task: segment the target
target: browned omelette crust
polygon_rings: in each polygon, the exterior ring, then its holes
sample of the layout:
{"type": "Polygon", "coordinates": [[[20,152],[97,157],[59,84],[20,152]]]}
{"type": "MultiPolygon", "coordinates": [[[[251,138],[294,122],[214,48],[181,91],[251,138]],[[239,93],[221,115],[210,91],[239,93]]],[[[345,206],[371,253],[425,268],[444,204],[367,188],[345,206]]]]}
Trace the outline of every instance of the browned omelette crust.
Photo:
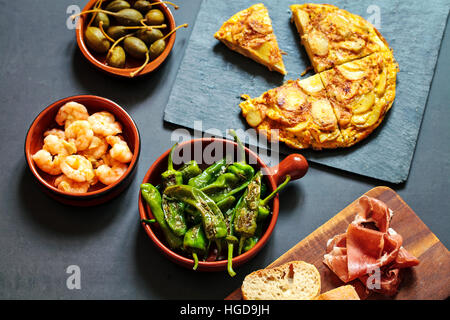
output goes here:
{"type": "Polygon", "coordinates": [[[272,71],[273,70],[285,75],[287,73],[282,58],[282,53],[278,45],[277,40],[272,27],[272,23],[267,8],[261,3],[252,6],[249,8],[239,12],[226,21],[219,30],[215,33],[214,37],[221,41],[231,49],[264,65],[272,71]]]}
{"type": "Polygon", "coordinates": [[[282,86],[268,91],[258,98],[248,99],[240,104],[242,112],[248,123],[271,140],[279,140],[294,148],[302,149],[309,148],[319,149],[328,148],[337,148],[344,143],[331,105],[318,74],[305,80],[289,80],[282,86]]]}
{"type": "Polygon", "coordinates": [[[344,144],[347,148],[364,139],[380,125],[395,99],[396,85],[396,78],[398,70],[398,66],[390,50],[375,53],[365,58],[344,64],[327,71],[319,73],[327,92],[328,97],[334,109],[344,141],[344,144]]]}
{"type": "Polygon", "coordinates": [[[362,58],[376,52],[389,50],[388,44],[376,29],[371,24],[361,17],[331,5],[323,4],[305,4],[291,6],[293,20],[301,37],[302,44],[304,45],[309,57],[316,72],[321,72],[350,61],[362,58]]]}

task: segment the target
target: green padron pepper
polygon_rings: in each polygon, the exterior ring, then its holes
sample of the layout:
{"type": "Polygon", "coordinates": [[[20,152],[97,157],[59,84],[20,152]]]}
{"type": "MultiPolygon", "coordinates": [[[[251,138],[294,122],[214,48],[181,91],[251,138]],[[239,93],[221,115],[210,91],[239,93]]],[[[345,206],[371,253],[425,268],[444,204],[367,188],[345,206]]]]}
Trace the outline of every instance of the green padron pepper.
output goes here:
{"type": "Polygon", "coordinates": [[[216,202],[224,198],[223,195],[225,195],[232,191],[240,182],[240,179],[236,174],[227,172],[219,176],[217,180],[203,188],[201,190],[212,199],[216,202]]]}
{"type": "Polygon", "coordinates": [[[216,204],[216,203],[200,190],[194,187],[186,185],[175,185],[167,188],[164,193],[171,198],[185,203],[197,209],[201,215],[203,227],[208,240],[214,240],[224,238],[227,234],[227,230],[223,215],[221,211],[216,204]]]}
{"type": "Polygon", "coordinates": [[[225,215],[225,219],[227,226],[227,236],[225,240],[227,244],[227,271],[231,277],[235,276],[236,274],[232,267],[232,262],[234,250],[234,246],[238,241],[234,234],[234,230],[235,228],[234,223],[235,219],[236,211],[241,205],[243,197],[241,197],[237,205],[233,208],[228,210],[225,215]]]}
{"type": "Polygon", "coordinates": [[[159,225],[170,248],[173,249],[177,249],[181,248],[183,243],[183,239],[175,234],[169,227],[164,217],[164,213],[162,209],[162,199],[160,194],[156,187],[149,183],[145,183],[140,186],[142,196],[148,204],[154,217],[156,221],[159,225]]]}
{"type": "Polygon", "coordinates": [[[196,177],[202,173],[202,171],[195,160],[191,160],[191,161],[183,165],[179,170],[181,173],[183,178],[183,182],[186,183],[192,178],[196,177]]]}
{"type": "Polygon", "coordinates": [[[254,175],[254,168],[250,165],[246,163],[246,155],[244,146],[234,130],[230,130],[230,134],[234,137],[234,139],[238,145],[239,158],[237,162],[234,163],[227,168],[227,171],[233,173],[237,176],[241,178],[241,181],[247,181],[251,179],[254,175]]]}
{"type": "Polygon", "coordinates": [[[233,207],[236,201],[236,198],[233,196],[229,196],[220,201],[216,202],[217,205],[222,212],[226,212],[233,207]]]}
{"type": "Polygon", "coordinates": [[[257,222],[258,210],[260,199],[262,172],[258,171],[252,179],[243,195],[242,202],[237,206],[236,210],[236,214],[234,222],[235,230],[240,236],[240,240],[239,249],[238,253],[241,254],[245,239],[254,235],[256,231],[257,226],[257,222]]]}
{"type": "Polygon", "coordinates": [[[206,169],[199,175],[190,179],[189,178],[188,184],[189,186],[194,187],[198,189],[202,189],[216,180],[218,176],[225,172],[227,167],[227,162],[226,158],[225,158],[220,161],[216,163],[215,163],[206,169]]]}
{"type": "Polygon", "coordinates": [[[277,193],[281,192],[284,189],[291,179],[291,176],[287,175],[285,181],[281,184],[271,193],[265,198],[259,202],[258,213],[257,221],[263,221],[267,218],[270,213],[270,209],[268,205],[270,201],[271,200],[275,197],[277,193]]]}
{"type": "MultiPolygon", "coordinates": [[[[177,235],[182,237],[187,232],[187,228],[184,211],[185,207],[185,203],[171,199],[165,195],[163,195],[162,200],[162,208],[164,213],[165,219],[170,229],[177,235]]],[[[183,180],[182,173],[174,169],[173,165],[172,156],[177,144],[175,144],[171,149],[168,159],[168,169],[161,174],[164,191],[168,187],[174,185],[179,185],[183,184],[183,180]]]]}
{"type": "Polygon", "coordinates": [[[183,177],[182,173],[174,169],[173,165],[172,156],[173,153],[175,149],[178,144],[175,144],[171,149],[169,154],[168,161],[168,169],[164,172],[161,174],[162,180],[163,190],[172,185],[178,185],[183,184],[183,177]]]}
{"type": "Polygon", "coordinates": [[[264,199],[259,202],[257,222],[257,228],[254,235],[246,239],[243,249],[244,252],[248,251],[253,248],[260,239],[263,233],[263,228],[264,222],[270,214],[271,211],[269,207],[269,202],[276,194],[280,192],[284,189],[291,179],[292,178],[287,174],[285,181],[281,184],[269,195],[264,199]]]}
{"type": "Polygon", "coordinates": [[[183,247],[185,251],[191,253],[194,260],[193,270],[196,270],[198,266],[198,255],[204,255],[207,253],[208,241],[204,232],[201,223],[191,228],[185,233],[183,243],[183,247]]]}
{"type": "MultiPolygon", "coordinates": [[[[185,209],[185,213],[187,214],[186,219],[188,219],[190,224],[194,225],[198,224],[202,222],[202,216],[201,214],[196,208],[186,204],[185,209]]],[[[223,200],[216,202],[217,206],[218,206],[222,213],[225,212],[234,206],[236,199],[233,195],[228,197],[223,199],[223,200]]]]}
{"type": "Polygon", "coordinates": [[[185,208],[185,203],[170,198],[163,194],[162,199],[162,206],[164,214],[165,219],[169,227],[176,235],[180,236],[184,236],[187,230],[187,226],[184,212],[185,208]]]}

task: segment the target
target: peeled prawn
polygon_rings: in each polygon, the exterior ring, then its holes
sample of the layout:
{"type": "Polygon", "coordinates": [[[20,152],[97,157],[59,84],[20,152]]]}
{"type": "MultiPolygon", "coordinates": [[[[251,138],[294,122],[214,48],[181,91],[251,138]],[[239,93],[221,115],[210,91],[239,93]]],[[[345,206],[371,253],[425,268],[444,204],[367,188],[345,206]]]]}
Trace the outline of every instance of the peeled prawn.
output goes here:
{"type": "Polygon", "coordinates": [[[103,157],[107,152],[109,146],[105,139],[100,137],[94,136],[88,148],[82,152],[82,156],[83,155],[88,158],[91,162],[95,161],[103,157]]]}
{"type": "Polygon", "coordinates": [[[79,103],[71,101],[62,106],[59,110],[54,120],[59,124],[57,125],[63,126],[63,125],[67,128],[71,123],[77,120],[87,120],[89,116],[88,111],[85,106],[79,103]]]}
{"type": "Polygon", "coordinates": [[[47,130],[49,131],[44,132],[44,137],[46,137],[50,135],[54,135],[61,139],[65,139],[65,132],[63,130],[54,128],[56,129],[47,130]]]}
{"type": "Polygon", "coordinates": [[[114,159],[122,163],[127,163],[131,161],[133,156],[133,154],[129,148],[127,143],[119,136],[107,136],[106,140],[112,147],[109,152],[110,156],[114,159]]]}
{"type": "Polygon", "coordinates": [[[64,157],[60,156],[55,156],[54,159],[49,151],[41,149],[32,156],[32,158],[38,167],[43,171],[51,175],[57,175],[61,173],[61,169],[60,165],[64,157]]]}
{"type": "Polygon", "coordinates": [[[114,115],[108,112],[98,112],[93,114],[89,116],[88,120],[91,125],[92,129],[96,135],[105,136],[113,136],[122,133],[122,128],[120,123],[116,121],[114,115]]]}
{"type": "Polygon", "coordinates": [[[66,129],[65,134],[69,142],[74,142],[76,147],[78,151],[82,151],[87,149],[90,145],[94,136],[94,133],[88,121],[84,120],[76,120],[69,125],[66,129]]]}
{"type": "Polygon", "coordinates": [[[128,167],[126,164],[121,163],[117,163],[111,167],[106,164],[100,165],[96,170],[95,168],[95,173],[98,178],[100,182],[106,185],[109,185],[114,183],[121,178],[123,174],[127,171],[128,167]]]}
{"type": "Polygon", "coordinates": [[[65,157],[61,163],[61,171],[69,178],[77,182],[91,182],[95,177],[95,173],[91,163],[88,159],[83,156],[79,155],[71,155],[66,157],[65,157]]]}
{"type": "Polygon", "coordinates": [[[65,175],[63,174],[55,179],[54,183],[57,188],[65,192],[80,193],[84,193],[88,192],[90,186],[90,182],[77,182],[69,178],[65,175]]]}
{"type": "Polygon", "coordinates": [[[49,134],[44,138],[44,142],[43,149],[49,152],[53,155],[58,155],[65,156],[73,154],[77,152],[77,149],[74,143],[70,143],[62,139],[55,135],[51,134],[49,134]]]}

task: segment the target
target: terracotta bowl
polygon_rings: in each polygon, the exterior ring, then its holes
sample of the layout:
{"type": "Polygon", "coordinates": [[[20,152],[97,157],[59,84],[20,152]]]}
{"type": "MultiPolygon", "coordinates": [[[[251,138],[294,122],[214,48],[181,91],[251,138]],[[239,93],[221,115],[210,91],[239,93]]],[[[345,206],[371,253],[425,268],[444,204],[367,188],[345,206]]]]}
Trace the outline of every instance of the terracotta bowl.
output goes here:
{"type": "MultiPolygon", "coordinates": [[[[308,169],[308,164],[306,160],[302,155],[294,154],[289,156],[278,165],[270,168],[264,163],[258,155],[249,149],[245,148],[248,163],[252,164],[256,170],[260,169],[265,172],[264,179],[268,186],[271,192],[276,189],[277,185],[284,181],[286,175],[290,175],[293,180],[299,179],[305,175],[308,169]]],[[[181,154],[184,160],[190,157],[184,155],[186,151],[191,155],[193,150],[201,150],[200,154],[213,148],[220,148],[225,151],[222,155],[218,156],[216,160],[223,158],[225,153],[228,157],[232,152],[235,160],[238,148],[235,142],[228,140],[216,138],[202,138],[188,141],[180,144],[174,152],[181,154]]],[[[150,225],[143,223],[144,229],[156,246],[167,258],[180,265],[187,268],[192,269],[194,262],[190,257],[184,255],[180,252],[176,252],[172,250],[167,246],[157,223],[150,225]]],[[[272,200],[271,207],[272,211],[271,218],[267,221],[264,233],[262,237],[252,249],[240,255],[233,258],[233,267],[238,267],[252,258],[264,247],[272,233],[277,221],[279,210],[279,201],[278,195],[272,200]]],[[[169,149],[157,159],[147,172],[142,183],[150,183],[156,186],[161,183],[161,173],[167,170],[169,149]]],[[[215,261],[215,257],[211,257],[204,261],[199,261],[198,267],[197,271],[223,271],[227,269],[227,260],[219,260],[215,261]]],[[[153,219],[154,217],[149,207],[141,195],[139,195],[139,211],[141,219],[153,219]]],[[[195,159],[200,163],[198,158],[199,152],[194,152],[195,156],[190,158],[189,160],[195,159]]],[[[208,167],[206,163],[203,168],[208,167]]]]}
{"type": "Polygon", "coordinates": [[[25,144],[25,157],[30,170],[45,192],[54,199],[66,204],[77,206],[89,206],[96,205],[107,202],[118,195],[130,184],[135,173],[140,151],[140,138],[137,126],[127,112],[117,104],[107,99],[98,96],[83,95],[66,98],[58,101],[45,108],[36,118],[31,125],[27,134],[25,144]],[[56,177],[48,174],[40,170],[35,164],[31,156],[41,149],[43,145],[43,135],[45,131],[57,127],[55,120],[56,115],[61,106],[70,101],[74,101],[83,104],[88,110],[89,114],[101,111],[107,111],[114,115],[117,121],[121,123],[123,131],[122,135],[128,143],[130,149],[133,153],[133,157],[126,172],[118,181],[113,184],[106,186],[100,183],[87,193],[80,194],[67,192],[64,192],[54,187],[53,183],[56,177]]]}
{"type": "MultiPolygon", "coordinates": [[[[127,60],[125,68],[117,68],[106,65],[106,54],[99,54],[92,51],[87,47],[84,38],[86,26],[90,19],[90,14],[82,15],[79,18],[76,30],[76,36],[78,45],[81,51],[88,61],[89,61],[96,67],[102,71],[115,76],[128,78],[132,78],[130,74],[143,64],[144,60],[137,60],[127,56],[127,60]]],[[[156,59],[148,63],[144,69],[134,76],[135,77],[141,76],[150,73],[156,69],[165,61],[173,47],[177,33],[175,32],[166,39],[166,48],[156,59]]],[[[167,29],[161,29],[164,35],[173,30],[176,26],[174,18],[168,7],[164,3],[153,7],[162,11],[166,19],[167,29]]],[[[89,10],[93,8],[97,0],[90,0],[84,8],[83,11],[89,10]]],[[[162,0],[154,0],[150,2],[159,2],[162,0]]]]}

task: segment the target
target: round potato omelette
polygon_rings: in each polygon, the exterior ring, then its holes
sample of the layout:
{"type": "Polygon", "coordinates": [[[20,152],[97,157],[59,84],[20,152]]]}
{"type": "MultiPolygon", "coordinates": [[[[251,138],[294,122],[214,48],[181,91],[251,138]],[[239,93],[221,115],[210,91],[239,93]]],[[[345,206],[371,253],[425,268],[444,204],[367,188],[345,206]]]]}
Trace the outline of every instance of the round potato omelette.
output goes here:
{"type": "Polygon", "coordinates": [[[318,150],[350,147],[364,139],[380,125],[395,99],[396,81],[398,65],[387,43],[370,23],[360,17],[343,10],[325,5],[291,5],[294,21],[298,28],[310,59],[318,74],[302,80],[289,80],[280,87],[272,89],[253,99],[246,95],[241,96],[245,99],[240,105],[243,114],[249,125],[265,135],[271,140],[279,140],[294,148],[301,149],[312,148],[318,150]],[[332,59],[320,58],[314,50],[321,47],[314,45],[325,41],[314,39],[315,30],[327,30],[327,57],[338,57],[342,59],[332,59]],[[351,41],[359,42],[361,38],[365,39],[364,46],[352,46],[351,41]],[[330,21],[346,21],[342,19],[352,22],[347,24],[333,24],[330,28],[330,21]],[[332,43],[333,39],[339,39],[339,45],[332,43]],[[306,33],[309,45],[305,44],[306,33]],[[343,41],[343,34],[348,41],[343,41]],[[308,26],[308,21],[314,25],[308,26]],[[365,37],[360,36],[365,33],[365,37]]]}

